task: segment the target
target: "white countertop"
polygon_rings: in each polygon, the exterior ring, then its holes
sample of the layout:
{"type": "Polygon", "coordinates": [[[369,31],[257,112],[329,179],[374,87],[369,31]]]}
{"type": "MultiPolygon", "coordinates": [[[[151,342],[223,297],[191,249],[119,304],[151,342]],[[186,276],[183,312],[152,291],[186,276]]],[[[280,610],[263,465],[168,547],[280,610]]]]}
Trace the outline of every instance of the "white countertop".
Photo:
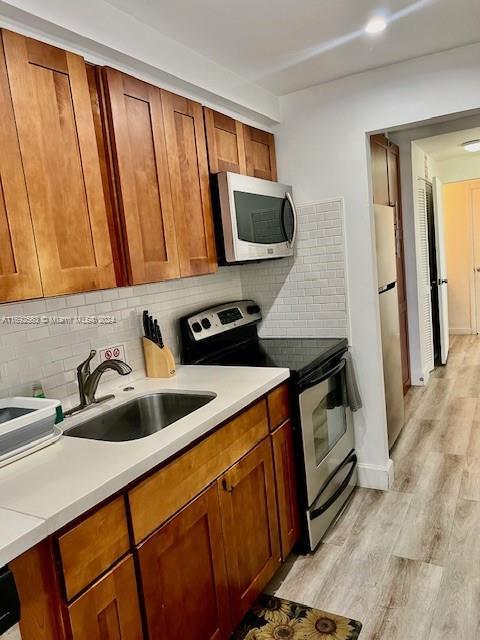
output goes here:
{"type": "Polygon", "coordinates": [[[48,535],[46,524],[44,520],[10,510],[0,508],[0,568],[19,555],[42,540],[48,535]]]}
{"type": "Polygon", "coordinates": [[[269,391],[289,377],[289,370],[281,368],[198,366],[178,366],[176,377],[169,379],[146,379],[132,383],[133,391],[123,391],[125,383],[119,385],[114,391],[116,398],[65,420],[62,424],[65,430],[138,396],[160,391],[211,392],[217,394],[213,400],[198,410],[156,433],[141,439],[124,442],[108,442],[62,436],[58,443],[0,469],[0,567],[63,526],[172,456],[269,391]],[[4,532],[4,509],[8,511],[8,526],[4,532]],[[10,512],[18,512],[18,528],[10,512]]]}

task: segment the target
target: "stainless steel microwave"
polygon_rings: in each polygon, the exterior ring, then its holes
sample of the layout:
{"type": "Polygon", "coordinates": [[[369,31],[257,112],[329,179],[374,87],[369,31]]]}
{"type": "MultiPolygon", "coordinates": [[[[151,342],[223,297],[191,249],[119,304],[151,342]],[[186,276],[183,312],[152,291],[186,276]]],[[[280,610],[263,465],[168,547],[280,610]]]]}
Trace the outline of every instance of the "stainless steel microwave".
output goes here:
{"type": "Polygon", "coordinates": [[[229,172],[218,173],[218,200],[221,229],[222,233],[218,235],[223,246],[223,256],[226,263],[232,263],[292,256],[297,227],[297,216],[290,186],[270,181],[229,172]]]}

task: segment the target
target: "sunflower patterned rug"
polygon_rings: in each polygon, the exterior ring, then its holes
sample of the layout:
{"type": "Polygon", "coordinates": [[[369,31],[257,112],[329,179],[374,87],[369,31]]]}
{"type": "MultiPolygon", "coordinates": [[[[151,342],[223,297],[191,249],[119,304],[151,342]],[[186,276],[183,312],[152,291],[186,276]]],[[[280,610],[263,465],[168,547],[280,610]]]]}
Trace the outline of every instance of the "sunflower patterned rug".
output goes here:
{"type": "Polygon", "coordinates": [[[244,619],[242,623],[233,636],[233,640],[356,640],[359,636],[362,626],[360,622],[308,607],[303,605],[263,594],[244,619]]]}

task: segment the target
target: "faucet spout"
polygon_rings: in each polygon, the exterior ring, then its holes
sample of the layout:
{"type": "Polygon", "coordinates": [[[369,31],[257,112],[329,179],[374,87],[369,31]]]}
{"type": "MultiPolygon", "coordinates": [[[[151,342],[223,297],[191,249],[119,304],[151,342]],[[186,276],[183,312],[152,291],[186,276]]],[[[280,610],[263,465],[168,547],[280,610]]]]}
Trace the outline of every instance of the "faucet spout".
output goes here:
{"type": "Polygon", "coordinates": [[[132,371],[131,367],[126,363],[120,360],[113,359],[102,362],[98,366],[88,377],[85,382],[84,391],[88,404],[91,404],[99,401],[94,398],[101,378],[104,373],[109,370],[115,371],[122,376],[130,374],[132,371]]]}
{"type": "Polygon", "coordinates": [[[112,394],[97,399],[95,396],[101,377],[107,370],[112,370],[123,376],[132,373],[132,368],[126,363],[117,359],[107,360],[99,364],[97,368],[91,373],[89,366],[91,359],[95,356],[96,351],[92,350],[87,360],[77,367],[77,376],[79,388],[80,404],[76,407],[65,412],[65,416],[71,415],[88,407],[93,404],[101,402],[114,397],[112,394]]]}

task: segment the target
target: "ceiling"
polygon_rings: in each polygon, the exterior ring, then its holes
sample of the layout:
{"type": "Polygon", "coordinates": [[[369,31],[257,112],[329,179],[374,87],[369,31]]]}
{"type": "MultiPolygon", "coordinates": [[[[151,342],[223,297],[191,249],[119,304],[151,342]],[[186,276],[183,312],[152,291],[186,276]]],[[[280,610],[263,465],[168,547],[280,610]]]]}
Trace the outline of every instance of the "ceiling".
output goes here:
{"type": "Polygon", "coordinates": [[[471,154],[462,148],[462,143],[472,140],[476,140],[480,139],[480,127],[468,129],[416,140],[416,142],[424,152],[431,156],[435,160],[443,160],[456,157],[463,157],[467,156],[480,155],[479,153],[471,154]]]}
{"type": "Polygon", "coordinates": [[[106,0],[110,4],[229,69],[279,95],[359,72],[416,57],[480,41],[480,0],[245,0],[241,2],[229,0],[138,0],[106,0]],[[368,19],[379,13],[385,15],[389,21],[387,30],[375,36],[367,36],[363,30],[368,19]]]}

